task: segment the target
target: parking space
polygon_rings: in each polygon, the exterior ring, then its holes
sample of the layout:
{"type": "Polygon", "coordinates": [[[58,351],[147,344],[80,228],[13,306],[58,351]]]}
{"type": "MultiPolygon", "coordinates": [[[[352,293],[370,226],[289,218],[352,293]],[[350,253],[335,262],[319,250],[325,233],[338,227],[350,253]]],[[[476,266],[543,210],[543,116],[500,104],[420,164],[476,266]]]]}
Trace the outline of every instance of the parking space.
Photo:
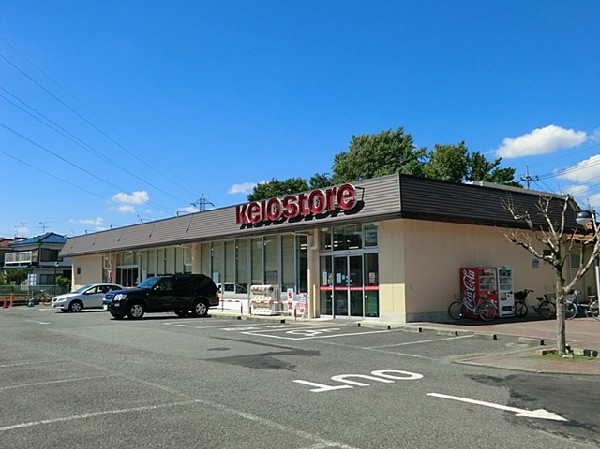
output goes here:
{"type": "Polygon", "coordinates": [[[506,336],[499,340],[492,338],[488,335],[464,332],[459,334],[451,331],[427,330],[396,328],[359,327],[354,323],[326,323],[318,324],[296,323],[274,324],[255,322],[243,322],[232,320],[173,320],[160,322],[162,326],[199,330],[212,330],[232,335],[237,335],[239,339],[258,339],[283,343],[319,342],[325,344],[343,346],[356,349],[400,355],[414,356],[435,359],[458,357],[468,355],[500,353],[528,348],[528,343],[519,343],[518,338],[506,336]]]}

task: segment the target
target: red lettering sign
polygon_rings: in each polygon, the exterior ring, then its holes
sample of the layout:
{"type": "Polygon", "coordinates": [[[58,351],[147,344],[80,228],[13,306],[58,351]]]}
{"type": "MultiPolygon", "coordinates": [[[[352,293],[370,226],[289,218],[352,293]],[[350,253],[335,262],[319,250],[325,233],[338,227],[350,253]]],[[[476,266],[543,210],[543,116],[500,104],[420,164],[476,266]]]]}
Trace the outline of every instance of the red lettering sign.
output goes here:
{"type": "Polygon", "coordinates": [[[344,184],[338,187],[332,187],[325,190],[317,189],[312,191],[307,194],[301,193],[297,195],[287,195],[283,199],[275,198],[259,201],[253,201],[246,204],[236,206],[236,224],[258,224],[264,222],[274,222],[282,218],[291,219],[300,216],[317,215],[329,212],[333,212],[337,209],[348,211],[353,209],[356,205],[356,188],[351,184],[344,184]]]}

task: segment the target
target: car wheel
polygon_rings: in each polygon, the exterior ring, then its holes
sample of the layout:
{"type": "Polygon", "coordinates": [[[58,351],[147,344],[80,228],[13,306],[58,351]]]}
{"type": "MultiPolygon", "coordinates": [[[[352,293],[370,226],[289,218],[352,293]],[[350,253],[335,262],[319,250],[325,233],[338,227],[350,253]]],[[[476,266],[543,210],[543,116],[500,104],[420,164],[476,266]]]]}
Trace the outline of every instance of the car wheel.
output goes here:
{"type": "Polygon", "coordinates": [[[83,305],[81,301],[75,300],[70,303],[69,304],[68,308],[69,312],[81,312],[83,309],[83,305]]]}
{"type": "Polygon", "coordinates": [[[188,313],[188,311],[182,310],[177,310],[179,311],[175,311],[175,314],[183,318],[183,317],[187,317],[188,313]]]}
{"type": "Polygon", "coordinates": [[[127,315],[130,319],[141,319],[144,313],[144,308],[143,304],[139,303],[133,303],[129,308],[127,315]]]}
{"type": "Polygon", "coordinates": [[[196,317],[201,317],[207,315],[209,307],[207,302],[204,300],[197,300],[192,307],[191,316],[196,317]]]}

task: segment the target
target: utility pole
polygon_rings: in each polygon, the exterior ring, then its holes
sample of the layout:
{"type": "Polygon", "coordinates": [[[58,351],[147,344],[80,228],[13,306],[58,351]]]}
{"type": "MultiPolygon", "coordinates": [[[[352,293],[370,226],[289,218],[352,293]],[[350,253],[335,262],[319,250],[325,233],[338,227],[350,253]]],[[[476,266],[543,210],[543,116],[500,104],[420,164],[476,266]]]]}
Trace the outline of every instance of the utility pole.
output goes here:
{"type": "Polygon", "coordinates": [[[537,181],[539,180],[538,176],[531,176],[530,177],[528,165],[526,168],[526,174],[521,176],[520,179],[521,181],[525,181],[527,185],[527,189],[530,189],[530,183],[533,181],[537,181]]]}
{"type": "Polygon", "coordinates": [[[216,208],[215,204],[214,204],[206,199],[202,193],[200,197],[196,202],[190,203],[190,204],[195,207],[199,209],[199,211],[205,211],[207,206],[209,205],[216,208]]]}

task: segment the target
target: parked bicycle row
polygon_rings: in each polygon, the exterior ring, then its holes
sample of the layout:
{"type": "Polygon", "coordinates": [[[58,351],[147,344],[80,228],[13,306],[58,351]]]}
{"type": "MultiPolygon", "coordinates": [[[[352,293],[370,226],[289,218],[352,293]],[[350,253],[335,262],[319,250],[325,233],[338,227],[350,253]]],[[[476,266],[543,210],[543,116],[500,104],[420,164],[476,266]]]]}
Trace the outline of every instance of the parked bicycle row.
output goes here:
{"type": "MultiPolygon", "coordinates": [[[[476,302],[472,299],[464,298],[466,299],[453,301],[448,308],[448,312],[451,318],[455,320],[460,320],[464,318],[480,319],[484,321],[489,321],[494,319],[499,316],[497,303],[487,298],[481,298],[476,302]]],[[[526,289],[515,292],[514,316],[519,317],[526,317],[531,309],[543,319],[551,319],[556,317],[556,307],[555,296],[552,294],[546,294],[541,297],[537,297],[535,303],[527,299],[529,295],[534,290],[526,289]]],[[[565,318],[572,319],[580,315],[600,320],[599,300],[594,296],[586,298],[576,291],[570,294],[565,296],[565,318]]]]}

